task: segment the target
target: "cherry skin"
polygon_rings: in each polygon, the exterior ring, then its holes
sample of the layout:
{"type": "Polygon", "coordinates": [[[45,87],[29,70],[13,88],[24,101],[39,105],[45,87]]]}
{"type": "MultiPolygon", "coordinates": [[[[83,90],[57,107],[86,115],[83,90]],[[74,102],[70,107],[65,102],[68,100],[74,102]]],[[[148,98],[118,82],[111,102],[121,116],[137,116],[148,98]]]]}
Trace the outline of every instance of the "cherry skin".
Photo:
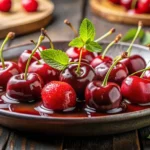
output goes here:
{"type": "Polygon", "coordinates": [[[146,79],[150,80],[150,70],[146,70],[143,76],[144,79],[146,79]]]}
{"type": "Polygon", "coordinates": [[[74,90],[68,83],[57,81],[53,81],[45,85],[43,89],[42,90],[42,99],[44,107],[57,111],[59,111],[74,107],[75,107],[76,103],[76,94],[74,90]]]}
{"type": "Polygon", "coordinates": [[[11,8],[12,3],[11,0],[0,0],[0,11],[5,12],[9,12],[11,8]]]}
{"type": "Polygon", "coordinates": [[[150,11],[150,1],[148,0],[139,0],[138,3],[137,9],[139,13],[149,13],[150,11]]]}
{"type": "Polygon", "coordinates": [[[21,72],[17,64],[13,62],[7,61],[5,61],[5,69],[2,68],[2,63],[0,63],[0,92],[3,91],[4,91],[6,90],[6,86],[9,79],[14,75],[16,75],[20,73],[21,72]]]}
{"type": "Polygon", "coordinates": [[[77,96],[80,100],[83,100],[84,98],[84,92],[87,85],[87,84],[95,79],[96,79],[96,75],[92,67],[90,66],[86,63],[81,63],[80,70],[80,75],[77,73],[76,72],[78,65],[79,64],[72,64],[70,65],[60,73],[60,81],[66,82],[72,86],[76,92],[77,96]]]}
{"type": "Polygon", "coordinates": [[[130,15],[135,15],[141,13],[137,10],[139,9],[130,9],[132,10],[128,10],[127,13],[130,15]]]}
{"type": "MultiPolygon", "coordinates": [[[[25,70],[26,64],[32,52],[32,50],[25,50],[20,56],[18,60],[18,65],[22,72],[26,71],[25,70]]],[[[35,57],[32,57],[30,64],[35,61],[36,61],[37,58],[39,61],[40,57],[39,53],[35,52],[33,56],[35,57]]]]}
{"type": "Polygon", "coordinates": [[[90,65],[94,68],[100,64],[104,62],[107,62],[110,63],[108,62],[112,63],[112,61],[113,61],[111,57],[107,56],[103,56],[105,57],[103,59],[101,55],[100,55],[96,57],[95,57],[91,63],[90,65]]]}
{"type": "Polygon", "coordinates": [[[120,0],[108,0],[111,2],[115,4],[120,4],[120,0]]]}
{"type": "Polygon", "coordinates": [[[120,4],[128,10],[129,9],[131,9],[132,0],[120,0],[120,4]]]}
{"type": "Polygon", "coordinates": [[[123,82],[121,86],[121,92],[124,97],[129,101],[132,103],[136,104],[140,104],[149,103],[150,101],[150,91],[147,89],[150,89],[150,80],[144,79],[137,76],[130,76],[126,78],[123,82]]]}
{"type": "Polygon", "coordinates": [[[7,96],[12,100],[13,100],[21,102],[28,102],[36,100],[39,100],[41,97],[41,91],[43,86],[43,82],[41,78],[38,74],[33,73],[29,73],[27,77],[27,80],[24,80],[24,73],[17,75],[12,76],[8,82],[7,86],[6,95],[7,96]]]}
{"type": "Polygon", "coordinates": [[[39,62],[37,61],[33,62],[29,67],[28,72],[31,73],[35,73],[37,74],[43,79],[44,83],[45,84],[51,81],[55,80],[59,80],[59,77],[60,71],[53,68],[47,64],[42,60],[39,60],[39,62]],[[40,61],[40,65],[39,63],[40,61]]]}
{"type": "Polygon", "coordinates": [[[107,112],[109,110],[120,107],[121,102],[122,100],[122,96],[120,91],[120,87],[117,84],[109,82],[108,83],[106,86],[102,86],[102,82],[100,81],[93,81],[89,83],[86,88],[85,93],[86,104],[91,107],[96,109],[98,111],[103,112],[107,112]]]}
{"type": "MultiPolygon", "coordinates": [[[[129,74],[131,74],[140,70],[144,69],[146,67],[146,63],[144,59],[144,58],[139,55],[131,55],[131,56],[120,61],[122,63],[126,66],[129,72],[129,74]]],[[[140,73],[136,74],[138,75],[142,74],[140,73]]]]}
{"type": "MultiPolygon", "coordinates": [[[[73,47],[69,48],[66,52],[66,54],[70,57],[68,58],[74,59],[78,59],[80,54],[80,49],[78,48],[74,48],[73,47]]],[[[90,63],[98,54],[91,52],[90,52],[85,49],[84,49],[82,53],[82,59],[85,59],[89,61],[90,63]]]]}
{"type": "MultiPolygon", "coordinates": [[[[116,84],[121,85],[122,81],[128,76],[128,71],[125,65],[121,63],[117,63],[117,65],[115,65],[111,72],[109,76],[108,81],[118,83],[116,84]]],[[[95,66],[95,71],[98,79],[102,81],[103,80],[104,80],[106,74],[112,64],[113,63],[107,62],[103,62],[105,63],[102,63],[96,67],[95,66]]]]}
{"type": "Polygon", "coordinates": [[[36,12],[38,8],[38,2],[35,0],[22,0],[22,5],[24,9],[28,12],[36,12]]]}

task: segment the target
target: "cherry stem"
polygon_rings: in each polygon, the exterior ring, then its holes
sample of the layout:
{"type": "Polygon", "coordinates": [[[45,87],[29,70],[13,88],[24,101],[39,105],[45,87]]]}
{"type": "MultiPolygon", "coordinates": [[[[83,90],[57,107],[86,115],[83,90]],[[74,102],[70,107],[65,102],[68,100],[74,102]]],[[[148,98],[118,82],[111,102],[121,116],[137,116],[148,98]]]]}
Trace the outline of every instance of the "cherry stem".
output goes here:
{"type": "Polygon", "coordinates": [[[102,40],[110,35],[115,32],[115,28],[111,28],[113,29],[110,29],[107,33],[103,35],[99,38],[94,41],[97,42],[98,42],[102,40]]]}
{"type": "Polygon", "coordinates": [[[47,36],[48,41],[49,39],[50,44],[50,48],[53,49],[54,49],[54,47],[53,43],[51,39],[47,33],[47,31],[43,28],[42,27],[41,31],[46,38],[47,36]]]}
{"type": "Polygon", "coordinates": [[[102,54],[102,57],[100,58],[104,59],[105,56],[110,47],[112,46],[120,40],[122,36],[121,34],[120,34],[116,36],[115,40],[112,41],[105,49],[102,54]]]}
{"type": "Polygon", "coordinates": [[[127,53],[126,52],[124,53],[115,59],[115,60],[109,69],[106,75],[105,76],[105,77],[102,83],[102,86],[106,86],[108,81],[109,76],[112,70],[117,63],[124,58],[128,57],[127,56],[127,53]]]}
{"type": "Polygon", "coordinates": [[[76,73],[80,75],[80,67],[82,58],[83,48],[81,48],[80,51],[79,59],[78,66],[76,72],[76,73]]]}
{"type": "Polygon", "coordinates": [[[36,46],[33,50],[28,60],[26,65],[25,72],[24,80],[27,80],[27,75],[29,66],[32,58],[34,54],[40,45],[43,40],[44,40],[44,36],[42,35],[41,34],[38,40],[38,42],[36,46]]]}
{"type": "Polygon", "coordinates": [[[72,24],[67,18],[66,20],[65,18],[64,23],[69,26],[74,33],[74,37],[77,37],[78,35],[78,33],[74,26],[72,24]]]}
{"type": "MultiPolygon", "coordinates": [[[[36,46],[37,43],[33,40],[29,40],[36,46]]],[[[38,46],[38,51],[41,52],[41,51],[38,46]]]]}
{"type": "Polygon", "coordinates": [[[133,0],[131,4],[131,9],[134,9],[136,5],[137,1],[138,0],[133,0]]]}
{"type": "Polygon", "coordinates": [[[128,58],[131,54],[131,52],[133,44],[138,36],[142,28],[142,22],[140,20],[138,23],[138,28],[136,33],[128,49],[127,48],[128,56],[128,58]]]}
{"type": "Polygon", "coordinates": [[[0,48],[0,57],[2,64],[2,68],[5,69],[5,66],[3,54],[3,50],[5,45],[9,40],[14,38],[15,37],[15,33],[13,32],[9,32],[3,42],[0,48]]]}

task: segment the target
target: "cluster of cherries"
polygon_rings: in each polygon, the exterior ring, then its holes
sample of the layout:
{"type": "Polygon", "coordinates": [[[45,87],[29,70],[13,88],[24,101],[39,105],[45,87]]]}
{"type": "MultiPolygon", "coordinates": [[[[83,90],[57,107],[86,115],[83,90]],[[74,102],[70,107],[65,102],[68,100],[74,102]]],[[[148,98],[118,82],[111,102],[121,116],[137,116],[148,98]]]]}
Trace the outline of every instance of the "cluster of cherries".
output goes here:
{"type": "MultiPolygon", "coordinates": [[[[30,12],[36,12],[38,8],[38,4],[37,0],[21,0],[21,4],[25,11],[30,12]]],[[[12,0],[0,0],[0,11],[3,12],[9,12],[11,10],[12,4],[12,0]]]]}
{"type": "MultiPolygon", "coordinates": [[[[85,100],[85,104],[90,108],[94,109],[98,112],[107,112],[121,107],[124,97],[131,103],[136,104],[142,104],[144,105],[150,102],[150,72],[149,68],[146,68],[146,64],[145,60],[139,54],[131,55],[132,46],[142,27],[141,21],[139,25],[135,36],[127,51],[118,56],[114,59],[105,55],[111,46],[118,42],[121,38],[121,34],[117,35],[115,39],[105,49],[102,54],[95,53],[88,51],[85,47],[80,48],[72,47],[67,50],[66,53],[70,59],[70,63],[61,71],[52,67],[46,63],[41,58],[41,52],[48,50],[44,47],[39,46],[46,36],[50,41],[50,45],[51,49],[54,49],[54,45],[44,29],[41,30],[41,34],[35,47],[33,50],[25,50],[21,55],[18,60],[18,65],[14,62],[8,61],[4,61],[2,53],[4,46],[8,40],[14,38],[14,33],[9,33],[5,39],[0,49],[0,56],[1,60],[0,67],[0,85],[1,91],[6,91],[6,97],[12,101],[16,101],[22,103],[28,103],[34,101],[38,101],[42,99],[43,106],[47,109],[57,111],[61,111],[72,108],[76,107],[76,102],[85,100]]],[[[112,29],[96,41],[101,40],[115,31],[116,30],[112,29]]],[[[65,23],[71,27],[74,30],[73,26],[66,19],[65,23]]]]}
{"type": "Polygon", "coordinates": [[[123,6],[128,12],[130,14],[141,14],[150,13],[150,1],[148,0],[108,0],[115,4],[123,6]]]}

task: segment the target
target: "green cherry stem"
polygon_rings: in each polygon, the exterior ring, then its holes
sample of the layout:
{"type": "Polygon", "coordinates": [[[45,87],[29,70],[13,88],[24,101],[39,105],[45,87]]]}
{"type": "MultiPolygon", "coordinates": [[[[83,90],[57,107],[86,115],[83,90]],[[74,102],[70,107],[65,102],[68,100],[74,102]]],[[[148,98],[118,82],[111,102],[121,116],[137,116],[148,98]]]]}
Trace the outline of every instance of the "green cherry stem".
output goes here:
{"type": "Polygon", "coordinates": [[[5,45],[8,41],[9,40],[14,38],[15,37],[15,33],[13,32],[9,32],[3,42],[0,48],[0,57],[2,64],[2,68],[5,69],[5,66],[3,54],[3,50],[5,45]]]}
{"type": "Polygon", "coordinates": [[[49,39],[50,44],[50,48],[53,49],[54,49],[54,47],[53,43],[51,39],[47,33],[47,31],[43,28],[42,27],[41,31],[46,38],[47,36],[48,41],[49,39]]]}
{"type": "Polygon", "coordinates": [[[107,33],[103,35],[99,38],[95,40],[95,42],[99,42],[110,35],[115,32],[115,28],[111,28],[113,29],[110,29],[107,33]]]}
{"type": "Polygon", "coordinates": [[[133,44],[138,36],[142,28],[142,22],[140,20],[138,23],[138,28],[136,33],[129,47],[126,52],[128,52],[128,58],[131,54],[131,52],[133,44]]]}
{"type": "Polygon", "coordinates": [[[80,67],[82,58],[83,48],[84,47],[80,48],[80,52],[78,65],[76,72],[79,76],[80,74],[80,67]]]}
{"type": "Polygon", "coordinates": [[[40,45],[43,40],[44,40],[44,36],[42,35],[41,34],[38,40],[38,42],[36,46],[33,50],[27,62],[25,70],[24,80],[27,80],[27,76],[28,70],[32,57],[40,45]]]}
{"type": "MultiPolygon", "coordinates": [[[[36,47],[36,42],[34,40],[30,40],[32,44],[33,43],[36,47]]],[[[41,51],[38,46],[38,51],[41,52],[41,51]]]]}
{"type": "Polygon", "coordinates": [[[119,41],[121,39],[122,35],[120,34],[118,35],[117,35],[115,39],[106,47],[102,54],[102,58],[103,60],[109,48],[119,41]]]}
{"type": "Polygon", "coordinates": [[[78,35],[78,33],[74,26],[72,24],[67,18],[66,20],[65,18],[64,23],[69,26],[74,33],[74,37],[77,37],[78,35]]]}
{"type": "Polygon", "coordinates": [[[126,52],[124,53],[115,59],[114,63],[112,64],[107,73],[105,76],[105,77],[102,83],[102,86],[106,86],[108,81],[109,76],[112,70],[117,63],[124,58],[125,58],[127,57],[127,53],[126,52]]]}

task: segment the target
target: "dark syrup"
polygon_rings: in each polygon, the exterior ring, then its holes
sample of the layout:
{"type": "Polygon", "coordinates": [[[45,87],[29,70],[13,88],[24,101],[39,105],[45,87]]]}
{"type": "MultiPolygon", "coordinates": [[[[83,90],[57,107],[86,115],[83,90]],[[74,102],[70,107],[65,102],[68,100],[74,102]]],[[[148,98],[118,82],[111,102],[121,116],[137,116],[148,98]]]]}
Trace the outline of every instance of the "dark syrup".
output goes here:
{"type": "Polygon", "coordinates": [[[110,110],[106,113],[104,113],[96,112],[96,110],[85,105],[85,103],[80,101],[77,101],[77,104],[75,108],[71,108],[60,112],[56,112],[52,110],[48,109],[43,106],[41,101],[37,102],[34,102],[32,101],[28,103],[21,103],[15,100],[10,98],[4,93],[2,93],[0,99],[0,109],[6,110],[7,111],[19,113],[24,114],[28,114],[40,116],[59,117],[86,117],[103,116],[115,114],[118,114],[123,113],[132,112],[136,111],[150,108],[150,105],[143,105],[145,106],[137,105],[133,105],[128,102],[124,101],[121,106],[120,108],[115,108],[117,109],[110,110]]]}

